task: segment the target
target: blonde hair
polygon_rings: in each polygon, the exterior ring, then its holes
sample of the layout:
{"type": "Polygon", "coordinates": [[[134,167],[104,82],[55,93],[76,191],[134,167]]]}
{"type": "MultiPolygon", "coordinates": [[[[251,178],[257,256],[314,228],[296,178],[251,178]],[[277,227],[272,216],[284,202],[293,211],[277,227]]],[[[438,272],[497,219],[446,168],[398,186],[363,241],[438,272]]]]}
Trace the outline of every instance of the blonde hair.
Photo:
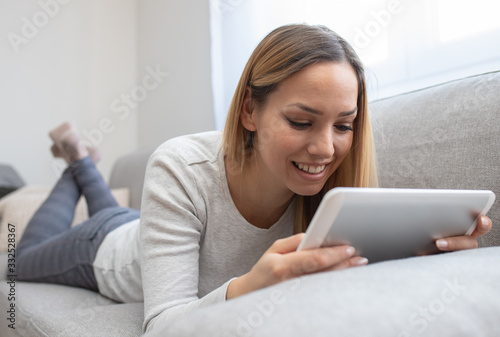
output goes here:
{"type": "Polygon", "coordinates": [[[305,231],[321,200],[327,191],[335,187],[374,187],[378,186],[373,138],[368,112],[366,86],[363,66],[353,48],[342,38],[327,27],[300,24],[296,25],[285,25],[274,30],[261,41],[250,57],[241,76],[230,105],[223,134],[223,150],[228,163],[242,171],[253,152],[252,133],[243,127],[240,117],[247,88],[251,91],[252,102],[259,106],[265,104],[268,97],[282,81],[311,64],[319,62],[349,63],[355,71],[358,83],[358,96],[357,100],[358,114],[353,125],[353,143],[349,153],[318,194],[311,196],[296,195],[294,229],[295,233],[305,231]]]}

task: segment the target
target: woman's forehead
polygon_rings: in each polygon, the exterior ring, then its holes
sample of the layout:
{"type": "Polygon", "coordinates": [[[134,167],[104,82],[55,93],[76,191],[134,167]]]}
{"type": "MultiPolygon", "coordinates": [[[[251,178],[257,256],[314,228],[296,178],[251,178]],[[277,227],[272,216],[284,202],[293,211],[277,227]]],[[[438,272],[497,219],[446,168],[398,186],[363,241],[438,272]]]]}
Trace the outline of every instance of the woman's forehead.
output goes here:
{"type": "Polygon", "coordinates": [[[341,101],[348,105],[355,104],[347,110],[350,110],[355,107],[357,101],[358,83],[356,74],[350,65],[346,63],[341,63],[325,62],[323,63],[313,64],[294,74],[280,83],[280,84],[271,95],[282,98],[286,98],[288,96],[292,96],[296,99],[310,101],[321,100],[328,104],[332,101],[337,102],[341,101]]]}

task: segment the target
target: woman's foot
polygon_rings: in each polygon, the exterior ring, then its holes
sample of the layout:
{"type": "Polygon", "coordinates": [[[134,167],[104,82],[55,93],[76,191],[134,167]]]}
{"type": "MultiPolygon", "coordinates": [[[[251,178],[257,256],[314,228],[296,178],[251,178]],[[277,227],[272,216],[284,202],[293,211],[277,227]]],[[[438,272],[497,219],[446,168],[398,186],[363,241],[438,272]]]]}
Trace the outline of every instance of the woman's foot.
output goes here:
{"type": "Polygon", "coordinates": [[[51,146],[51,151],[54,157],[59,158],[64,158],[64,156],[61,150],[59,150],[59,149],[55,143],[51,146]]]}
{"type": "Polygon", "coordinates": [[[96,164],[100,161],[101,157],[100,152],[97,148],[93,147],[86,147],[87,150],[91,158],[94,163],[95,164],[96,164]]]}
{"type": "Polygon", "coordinates": [[[97,149],[85,147],[79,136],[77,129],[72,123],[66,122],[55,129],[49,132],[50,138],[54,141],[54,145],[51,147],[51,151],[55,157],[59,157],[64,158],[67,163],[70,164],[76,160],[82,159],[90,155],[95,164],[100,160],[100,155],[97,149]]]}

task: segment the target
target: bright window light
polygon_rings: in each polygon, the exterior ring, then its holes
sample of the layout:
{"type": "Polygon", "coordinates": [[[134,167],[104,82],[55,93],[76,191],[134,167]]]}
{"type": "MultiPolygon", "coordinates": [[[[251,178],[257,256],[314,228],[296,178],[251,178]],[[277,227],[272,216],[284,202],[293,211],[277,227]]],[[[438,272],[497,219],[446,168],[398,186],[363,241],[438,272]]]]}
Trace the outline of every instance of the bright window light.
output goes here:
{"type": "Polygon", "coordinates": [[[372,65],[385,60],[388,58],[388,36],[387,31],[394,16],[387,7],[387,0],[381,0],[341,1],[321,0],[309,0],[302,3],[305,14],[305,21],[313,24],[320,23],[327,26],[349,41],[354,48],[365,65],[372,65]]]}
{"type": "Polygon", "coordinates": [[[210,0],[232,5],[229,9],[212,21],[220,28],[212,31],[212,46],[220,56],[212,58],[214,74],[221,74],[220,78],[214,78],[214,108],[217,112],[218,127],[222,128],[225,117],[233,92],[245,63],[257,43],[272,29],[287,23],[298,23],[321,24],[327,26],[344,38],[353,46],[366,68],[369,96],[373,100],[476,74],[500,69],[500,0],[271,0],[210,0]]]}
{"type": "Polygon", "coordinates": [[[442,42],[447,42],[457,40],[475,35],[479,33],[500,29],[500,21],[499,17],[500,11],[500,2],[489,0],[438,0],[438,11],[439,19],[438,23],[439,29],[439,37],[442,42]]]}

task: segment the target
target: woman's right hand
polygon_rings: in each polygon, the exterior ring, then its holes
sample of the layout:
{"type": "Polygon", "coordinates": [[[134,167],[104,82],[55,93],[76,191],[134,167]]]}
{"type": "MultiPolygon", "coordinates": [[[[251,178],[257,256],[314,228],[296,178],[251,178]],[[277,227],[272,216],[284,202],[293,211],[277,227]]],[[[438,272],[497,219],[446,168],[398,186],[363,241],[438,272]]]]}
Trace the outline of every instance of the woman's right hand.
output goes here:
{"type": "Polygon", "coordinates": [[[283,281],[304,275],[324,271],[340,270],[347,268],[366,264],[369,261],[364,257],[354,256],[355,250],[353,247],[346,245],[305,250],[297,252],[296,250],[304,236],[304,232],[293,236],[275,241],[248,273],[230,282],[227,290],[226,297],[228,299],[234,298],[245,294],[283,281]]]}

